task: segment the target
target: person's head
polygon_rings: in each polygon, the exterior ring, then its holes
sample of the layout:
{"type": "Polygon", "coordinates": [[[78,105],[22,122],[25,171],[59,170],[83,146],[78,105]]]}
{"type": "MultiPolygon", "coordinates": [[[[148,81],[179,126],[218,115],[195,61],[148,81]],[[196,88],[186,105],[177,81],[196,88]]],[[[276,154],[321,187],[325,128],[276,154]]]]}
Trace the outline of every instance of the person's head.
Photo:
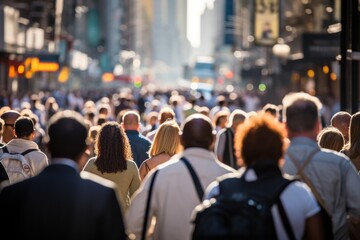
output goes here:
{"type": "Polygon", "coordinates": [[[360,112],[354,113],[351,117],[349,129],[349,141],[347,146],[345,147],[350,150],[348,154],[350,158],[356,157],[356,156],[360,155],[360,112]]]}
{"type": "Polygon", "coordinates": [[[2,118],[4,121],[3,141],[4,143],[8,143],[8,142],[16,137],[14,133],[14,124],[17,118],[18,118],[21,116],[19,112],[15,110],[7,110],[9,111],[5,111],[1,116],[1,120],[2,118]]]}
{"type": "Polygon", "coordinates": [[[155,125],[158,121],[158,112],[154,111],[150,111],[146,118],[147,125],[148,124],[152,126],[155,125]]]}
{"type": "Polygon", "coordinates": [[[35,128],[33,120],[29,117],[25,116],[21,116],[15,121],[14,126],[15,136],[18,138],[30,140],[33,140],[35,131],[35,128]]]}
{"type": "Polygon", "coordinates": [[[214,125],[217,127],[221,128],[225,128],[227,124],[229,115],[229,111],[225,110],[220,110],[222,111],[217,112],[214,117],[214,125]]]}
{"type": "Polygon", "coordinates": [[[318,134],[321,129],[320,110],[322,106],[320,100],[316,97],[304,92],[298,92],[296,93],[290,93],[286,95],[283,99],[283,120],[286,124],[286,127],[288,131],[289,138],[297,136],[306,136],[315,140],[318,134]]]}
{"type": "Polygon", "coordinates": [[[127,165],[126,161],[132,159],[132,154],[131,149],[128,138],[125,133],[120,124],[114,121],[110,121],[103,124],[100,129],[97,136],[95,144],[95,152],[97,156],[95,163],[99,171],[104,172],[113,172],[122,171],[127,169],[127,165]]]}
{"type": "Polygon", "coordinates": [[[140,125],[140,116],[138,112],[133,110],[128,110],[130,111],[126,111],[122,117],[122,123],[121,123],[124,130],[137,130],[138,132],[140,125]]]}
{"type": "Polygon", "coordinates": [[[253,166],[259,164],[263,161],[270,160],[277,164],[283,155],[284,149],[284,142],[286,133],[282,125],[272,117],[267,114],[260,114],[260,113],[246,120],[240,129],[239,127],[236,132],[234,141],[235,141],[234,145],[237,152],[240,153],[240,156],[246,166],[253,166]]]}
{"type": "Polygon", "coordinates": [[[244,122],[247,118],[247,113],[245,111],[238,109],[236,109],[231,112],[231,113],[228,120],[228,126],[234,129],[235,130],[238,125],[244,122]]]}
{"type": "Polygon", "coordinates": [[[170,120],[175,118],[175,113],[173,109],[169,107],[163,107],[160,111],[158,115],[158,119],[160,124],[164,123],[165,121],[170,120]]]}
{"type": "Polygon", "coordinates": [[[90,126],[89,130],[88,131],[88,137],[91,142],[95,142],[97,136],[101,128],[101,126],[99,125],[93,125],[95,126],[90,126]]]}
{"type": "Polygon", "coordinates": [[[199,113],[200,113],[208,117],[209,117],[210,111],[210,109],[208,107],[204,106],[203,106],[199,108],[199,113]]]}
{"type": "Polygon", "coordinates": [[[212,124],[210,118],[199,113],[194,113],[185,119],[181,127],[181,135],[180,139],[182,144],[185,149],[193,147],[203,148],[209,150],[214,142],[215,136],[215,132],[212,124]]]}
{"type": "Polygon", "coordinates": [[[332,126],[340,130],[344,137],[346,142],[350,141],[349,140],[349,129],[351,117],[351,114],[345,111],[339,111],[333,115],[330,121],[332,126]]]}
{"type": "Polygon", "coordinates": [[[219,95],[216,99],[217,105],[222,107],[223,106],[227,105],[226,104],[226,100],[224,96],[223,95],[219,95]]]}
{"type": "Polygon", "coordinates": [[[83,117],[80,113],[70,110],[66,110],[55,113],[49,120],[47,131],[47,148],[49,151],[52,158],[66,158],[71,159],[81,164],[80,161],[83,154],[87,148],[87,140],[88,130],[83,117]]]}
{"type": "Polygon", "coordinates": [[[263,112],[271,115],[275,118],[278,119],[278,106],[273,104],[272,104],[269,103],[265,105],[262,109],[263,112]]]}
{"type": "Polygon", "coordinates": [[[344,146],[345,142],[344,137],[340,130],[334,127],[328,127],[321,130],[317,138],[318,145],[323,148],[330,149],[338,152],[342,150],[344,146]]]}
{"type": "Polygon", "coordinates": [[[171,156],[172,156],[177,153],[181,150],[180,135],[180,128],[177,123],[173,120],[169,120],[160,125],[154,137],[154,139],[150,148],[149,152],[149,156],[151,156],[152,157],[162,153],[165,153],[171,156]]]}

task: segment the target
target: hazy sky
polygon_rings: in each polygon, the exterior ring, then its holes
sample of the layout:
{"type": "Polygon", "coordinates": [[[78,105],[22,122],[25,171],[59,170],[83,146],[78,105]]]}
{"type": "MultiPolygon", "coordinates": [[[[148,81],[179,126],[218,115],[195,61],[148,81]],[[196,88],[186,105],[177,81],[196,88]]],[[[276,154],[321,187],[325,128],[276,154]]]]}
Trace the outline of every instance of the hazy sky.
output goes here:
{"type": "Polygon", "coordinates": [[[201,14],[203,13],[206,5],[210,6],[209,7],[213,6],[213,4],[215,0],[187,0],[187,38],[190,42],[193,48],[194,47],[199,47],[200,43],[200,27],[201,29],[200,20],[201,14]]]}

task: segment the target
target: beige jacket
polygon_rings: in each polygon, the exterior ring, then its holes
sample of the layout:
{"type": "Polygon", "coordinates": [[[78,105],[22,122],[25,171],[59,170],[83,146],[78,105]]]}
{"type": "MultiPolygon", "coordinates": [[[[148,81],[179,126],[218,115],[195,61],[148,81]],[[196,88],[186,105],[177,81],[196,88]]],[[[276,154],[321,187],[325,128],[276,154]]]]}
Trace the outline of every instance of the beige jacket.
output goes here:
{"type": "MultiPolygon", "coordinates": [[[[159,240],[183,240],[190,239],[191,235],[191,215],[193,210],[200,202],[196,192],[194,184],[190,174],[183,162],[178,160],[184,155],[193,167],[200,179],[204,192],[208,185],[218,177],[230,172],[236,172],[235,169],[229,167],[217,160],[213,153],[204,149],[198,148],[189,148],[182,153],[174,156],[167,162],[158,166],[156,169],[160,169],[155,181],[154,186],[149,216],[156,218],[156,223],[154,231],[154,239],[159,240]]],[[[140,240],[150,182],[154,169],[145,177],[139,189],[134,195],[130,207],[125,215],[126,230],[128,234],[135,234],[136,238],[140,240]]]]}
{"type": "MultiPolygon", "coordinates": [[[[41,151],[40,150],[38,145],[34,141],[22,139],[15,138],[10,141],[5,145],[9,152],[12,153],[21,153],[29,149],[36,149],[39,151],[34,151],[29,153],[25,155],[25,158],[29,161],[33,174],[36,175],[38,174],[49,164],[48,159],[45,153],[41,151]]],[[[0,155],[2,154],[2,150],[0,150],[0,155]]]]}

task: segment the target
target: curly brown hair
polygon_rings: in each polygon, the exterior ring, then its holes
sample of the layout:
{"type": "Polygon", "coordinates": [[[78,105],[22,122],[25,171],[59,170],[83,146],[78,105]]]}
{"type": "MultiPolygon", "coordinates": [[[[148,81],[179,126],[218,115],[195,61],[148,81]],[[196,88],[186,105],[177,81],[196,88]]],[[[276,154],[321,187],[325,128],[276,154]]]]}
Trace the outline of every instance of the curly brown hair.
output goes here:
{"type": "Polygon", "coordinates": [[[115,173],[113,172],[123,171],[127,169],[127,160],[132,160],[132,154],[131,149],[128,138],[125,133],[120,124],[114,121],[110,121],[103,124],[97,136],[95,144],[95,153],[97,154],[97,158],[95,164],[100,172],[115,173]]]}

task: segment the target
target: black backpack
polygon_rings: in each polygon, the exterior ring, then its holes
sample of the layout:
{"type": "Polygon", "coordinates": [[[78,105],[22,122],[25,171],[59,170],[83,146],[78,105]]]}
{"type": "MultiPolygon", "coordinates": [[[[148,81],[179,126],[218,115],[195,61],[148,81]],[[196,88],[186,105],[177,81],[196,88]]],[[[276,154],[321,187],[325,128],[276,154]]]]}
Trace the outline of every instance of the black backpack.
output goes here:
{"type": "Polygon", "coordinates": [[[194,227],[192,238],[193,240],[216,239],[226,240],[231,239],[277,239],[271,211],[272,204],[277,204],[284,227],[288,235],[289,239],[294,239],[294,235],[279,197],[281,193],[293,180],[289,180],[282,177],[280,173],[272,174],[269,176],[254,182],[246,182],[243,177],[237,177],[227,178],[219,182],[219,186],[220,194],[216,199],[206,200],[195,208],[194,212],[195,216],[193,223],[194,227]]]}

